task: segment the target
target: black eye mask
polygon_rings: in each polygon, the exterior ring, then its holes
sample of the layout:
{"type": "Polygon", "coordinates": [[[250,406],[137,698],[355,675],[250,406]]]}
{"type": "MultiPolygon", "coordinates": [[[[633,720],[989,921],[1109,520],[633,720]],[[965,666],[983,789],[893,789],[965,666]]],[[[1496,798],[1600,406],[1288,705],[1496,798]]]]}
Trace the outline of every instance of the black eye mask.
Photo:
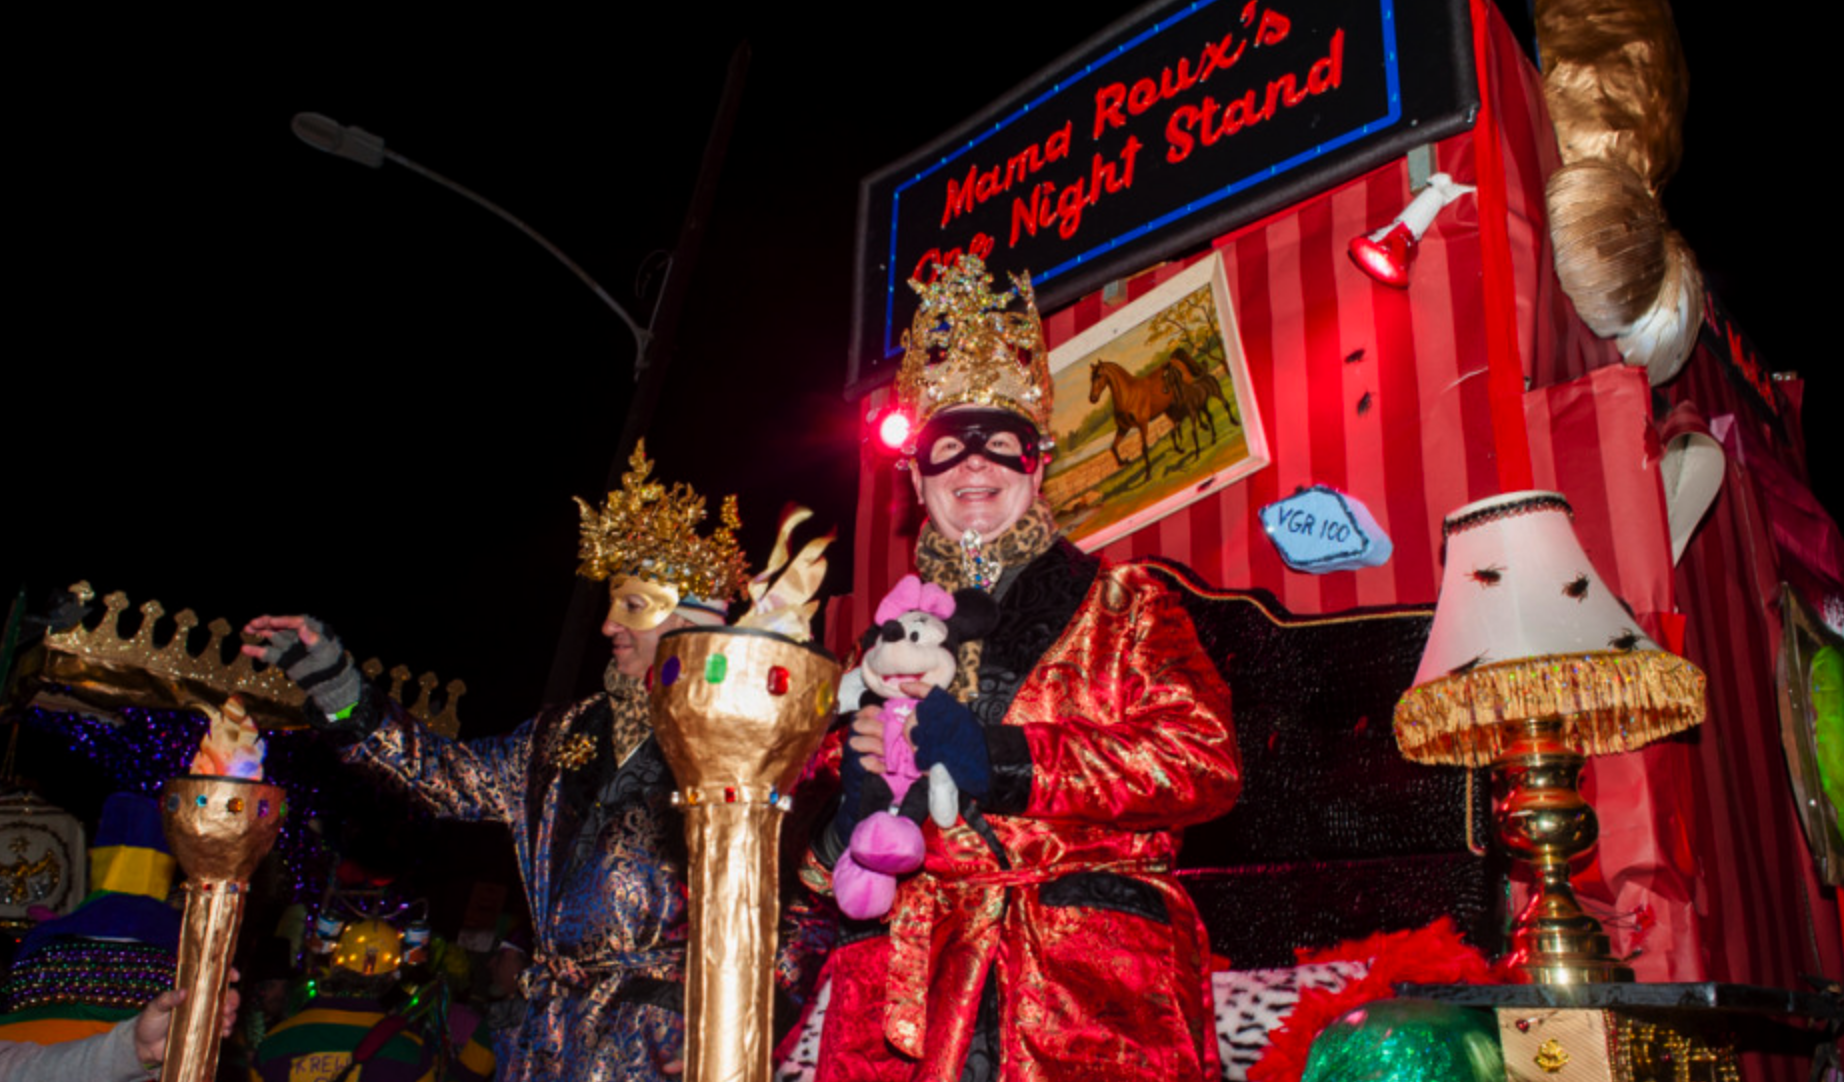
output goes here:
{"type": "Polygon", "coordinates": [[[916,464],[919,471],[925,477],[937,476],[957,466],[972,455],[978,454],[995,465],[1026,475],[1036,471],[1042,461],[1037,430],[1028,421],[1006,410],[988,409],[967,409],[938,414],[924,426],[918,438],[916,464]],[[931,462],[929,452],[936,442],[947,437],[955,438],[963,444],[960,452],[940,462],[931,462]],[[987,449],[987,442],[1003,433],[1011,433],[1018,438],[1022,453],[1014,455],[1002,454],[987,449]]]}

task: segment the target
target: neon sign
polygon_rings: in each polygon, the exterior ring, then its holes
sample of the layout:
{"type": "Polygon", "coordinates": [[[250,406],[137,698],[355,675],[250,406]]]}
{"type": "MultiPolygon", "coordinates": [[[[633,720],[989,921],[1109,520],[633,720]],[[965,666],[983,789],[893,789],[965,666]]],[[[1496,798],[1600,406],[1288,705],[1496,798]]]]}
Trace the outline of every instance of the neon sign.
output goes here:
{"type": "Polygon", "coordinates": [[[1458,0],[1197,0],[1144,7],[951,133],[863,182],[851,384],[866,389],[887,377],[915,308],[909,277],[925,280],[962,250],[979,252],[995,270],[1031,270],[1041,307],[1055,307],[1097,286],[1302,199],[1469,124],[1476,105],[1466,4],[1458,0]]]}

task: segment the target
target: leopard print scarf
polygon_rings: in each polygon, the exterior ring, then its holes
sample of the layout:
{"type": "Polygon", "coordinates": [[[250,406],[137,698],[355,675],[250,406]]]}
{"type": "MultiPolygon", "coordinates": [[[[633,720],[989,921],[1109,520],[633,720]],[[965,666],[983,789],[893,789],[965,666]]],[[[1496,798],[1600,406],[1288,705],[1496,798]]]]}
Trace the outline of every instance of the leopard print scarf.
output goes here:
{"type": "MultiPolygon", "coordinates": [[[[1003,572],[1022,567],[1051,547],[1059,535],[1053,512],[1040,498],[1005,531],[984,546],[984,558],[997,561],[1003,572]]],[[[972,576],[958,538],[948,538],[930,521],[923,525],[917,542],[916,565],[921,578],[952,592],[971,584],[972,576]]],[[[963,702],[971,702],[977,695],[982,642],[975,640],[961,643],[957,653],[958,670],[949,691],[963,702]]]]}
{"type": "Polygon", "coordinates": [[[609,693],[612,718],[609,732],[613,761],[618,768],[652,733],[650,699],[642,680],[622,675],[612,660],[604,671],[604,688],[609,693]]]}

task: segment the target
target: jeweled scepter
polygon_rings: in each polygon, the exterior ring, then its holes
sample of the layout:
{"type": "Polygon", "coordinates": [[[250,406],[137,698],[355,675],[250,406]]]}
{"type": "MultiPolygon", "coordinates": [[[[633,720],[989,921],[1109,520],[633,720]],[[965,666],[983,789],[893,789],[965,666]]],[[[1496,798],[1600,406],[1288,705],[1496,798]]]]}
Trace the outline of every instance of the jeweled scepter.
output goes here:
{"type": "Polygon", "coordinates": [[[655,735],[678,783],[675,799],[685,813],[688,848],[689,931],[686,970],[686,1082],[768,1082],[771,1073],[773,976],[780,899],[778,852],[782,814],[792,808],[790,790],[823,738],[833,713],[839,669],[831,655],[807,643],[830,535],[809,542],[789,561],[789,537],[810,512],[798,507],[785,514],[767,568],[747,586],[753,607],[734,627],[685,629],[663,635],[651,681],[655,735]]]}
{"type": "MultiPolygon", "coordinates": [[[[59,609],[74,620],[47,634],[21,664],[20,699],[53,711],[110,712],[121,708],[198,710],[210,716],[211,728],[188,775],[170,781],[163,792],[162,817],[171,846],[188,878],[179,970],[181,986],[192,990],[172,1022],[165,1079],[211,1079],[217,1054],[216,1025],[250,874],[275,842],[285,808],[283,789],[262,783],[261,746],[256,725],[298,725],[303,692],[278,667],[258,667],[241,652],[225,663],[220,646],[233,630],[223,618],[208,623],[202,646],[193,632],[200,620],[187,608],[168,619],[162,603],[151,599],[138,607],[142,618],[126,633],[122,626],[130,599],[119,591],[98,599],[88,582],[77,582],[59,609]],[[101,613],[79,619],[99,599],[101,613]],[[199,703],[224,701],[221,711],[199,703]]],[[[390,669],[390,696],[434,730],[451,737],[459,726],[454,705],[466,688],[459,680],[448,683],[440,713],[434,708],[437,677],[426,672],[412,685],[408,668],[390,669]]],[[[359,667],[369,677],[385,672],[375,658],[359,667]]]]}
{"type": "Polygon", "coordinates": [[[609,620],[638,631],[655,628],[687,598],[721,602],[746,589],[753,607],[733,628],[697,627],[664,634],[650,676],[653,732],[679,786],[673,797],[687,818],[689,917],[686,974],[685,1082],[767,1082],[770,1074],[775,940],[779,903],[777,859],[781,813],[792,807],[787,792],[822,739],[831,716],[839,667],[828,654],[807,644],[831,535],[811,540],[790,560],[790,536],[812,512],[796,507],[785,513],[766,571],[751,579],[734,534],[739,525],[733,496],[721,504],[720,524],[707,535],[699,533],[706,502],[688,486],[651,480],[652,463],[637,445],[620,489],[609,492],[600,507],[578,500],[582,518],[580,575],[612,584],[609,620]]]}
{"type": "Polygon", "coordinates": [[[233,954],[253,871],[274,844],[286,809],[284,789],[261,781],[262,743],[240,701],[233,696],[220,712],[204,706],[212,724],[189,774],[171,779],[162,791],[161,814],[168,842],[185,876],[186,904],[180,939],[177,984],[188,993],[172,1019],[161,1078],[169,1082],[208,1082],[215,1077],[219,1048],[218,1028],[233,954]]]}
{"type": "Polygon", "coordinates": [[[767,1082],[771,1070],[773,974],[779,906],[778,855],[781,814],[793,806],[788,791],[823,738],[832,714],[839,665],[825,652],[775,633],[739,628],[701,628],[671,632],[661,638],[653,685],[655,735],[680,787],[674,797],[685,813],[688,848],[689,931],[686,970],[687,1082],[767,1082]]]}

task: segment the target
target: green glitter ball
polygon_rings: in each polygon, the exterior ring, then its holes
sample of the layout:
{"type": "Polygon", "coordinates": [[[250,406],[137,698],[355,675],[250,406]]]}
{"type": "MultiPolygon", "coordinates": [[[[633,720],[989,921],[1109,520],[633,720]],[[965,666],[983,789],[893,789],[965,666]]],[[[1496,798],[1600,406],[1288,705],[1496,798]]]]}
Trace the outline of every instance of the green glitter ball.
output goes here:
{"type": "Polygon", "coordinates": [[[1419,1000],[1379,1000],[1349,1012],[1323,1030],[1312,1045],[1301,1082],[1504,1082],[1506,1075],[1492,1012],[1419,1000]]]}

